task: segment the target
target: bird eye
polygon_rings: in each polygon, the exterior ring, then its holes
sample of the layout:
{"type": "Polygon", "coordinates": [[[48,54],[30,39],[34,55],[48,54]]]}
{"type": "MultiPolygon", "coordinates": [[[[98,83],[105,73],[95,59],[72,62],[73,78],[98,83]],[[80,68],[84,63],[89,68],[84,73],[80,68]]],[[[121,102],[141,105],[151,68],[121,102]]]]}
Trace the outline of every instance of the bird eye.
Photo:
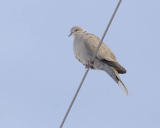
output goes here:
{"type": "Polygon", "coordinates": [[[79,31],[77,30],[79,29],[75,29],[75,32],[79,31]]]}

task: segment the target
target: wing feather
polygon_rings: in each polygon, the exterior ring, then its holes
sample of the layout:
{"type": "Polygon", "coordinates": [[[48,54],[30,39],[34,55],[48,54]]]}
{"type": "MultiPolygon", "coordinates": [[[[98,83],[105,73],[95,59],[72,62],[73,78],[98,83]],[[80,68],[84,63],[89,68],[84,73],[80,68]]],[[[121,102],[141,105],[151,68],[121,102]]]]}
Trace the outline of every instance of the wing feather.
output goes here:
{"type": "MultiPolygon", "coordinates": [[[[126,69],[120,65],[116,59],[115,55],[112,52],[107,46],[107,44],[106,46],[104,42],[103,42],[98,52],[96,57],[100,60],[102,60],[102,61],[110,66],[112,66],[114,69],[118,71],[118,73],[126,73],[126,69]]],[[[83,35],[83,39],[86,46],[89,51],[89,53],[93,56],[95,52],[100,41],[100,39],[96,36],[92,34],[87,33],[87,35],[86,33],[84,37],[83,35]]]]}
{"type": "MultiPolygon", "coordinates": [[[[105,42],[103,42],[97,54],[97,58],[101,60],[106,59],[104,60],[113,61],[117,62],[115,55],[111,52],[111,50],[103,43],[105,42]]],[[[96,36],[92,34],[90,34],[88,33],[87,35],[83,36],[83,40],[85,41],[86,46],[90,51],[93,55],[94,53],[95,52],[98,45],[100,41],[100,39],[96,36]]]]}

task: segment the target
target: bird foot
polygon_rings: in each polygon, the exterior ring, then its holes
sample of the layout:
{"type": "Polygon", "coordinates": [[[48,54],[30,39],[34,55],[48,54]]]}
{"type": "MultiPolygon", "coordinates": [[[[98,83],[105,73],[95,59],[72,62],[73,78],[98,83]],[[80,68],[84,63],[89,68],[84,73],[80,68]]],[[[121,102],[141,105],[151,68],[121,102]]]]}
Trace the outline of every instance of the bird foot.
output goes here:
{"type": "Polygon", "coordinates": [[[90,61],[89,60],[85,66],[85,68],[89,68],[94,69],[94,62],[90,61]]]}

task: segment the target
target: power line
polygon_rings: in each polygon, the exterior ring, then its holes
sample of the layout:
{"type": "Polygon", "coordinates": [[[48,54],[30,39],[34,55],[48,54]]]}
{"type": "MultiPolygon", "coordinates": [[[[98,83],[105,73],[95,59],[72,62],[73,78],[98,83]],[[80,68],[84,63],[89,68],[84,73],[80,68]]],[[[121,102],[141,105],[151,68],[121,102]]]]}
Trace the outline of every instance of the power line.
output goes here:
{"type": "MultiPolygon", "coordinates": [[[[63,128],[63,126],[68,115],[72,107],[79,92],[83,84],[88,73],[90,69],[89,66],[86,70],[86,71],[81,81],[75,94],[69,106],[63,119],[59,128],[63,128]]],[[[105,30],[105,31],[100,41],[98,46],[97,47],[96,51],[92,59],[92,62],[94,62],[95,58],[102,43],[104,38],[106,35],[108,31],[113,20],[118,9],[120,5],[122,0],[119,0],[119,1],[115,9],[114,10],[114,11],[111,17],[106,29],[105,30]]]]}

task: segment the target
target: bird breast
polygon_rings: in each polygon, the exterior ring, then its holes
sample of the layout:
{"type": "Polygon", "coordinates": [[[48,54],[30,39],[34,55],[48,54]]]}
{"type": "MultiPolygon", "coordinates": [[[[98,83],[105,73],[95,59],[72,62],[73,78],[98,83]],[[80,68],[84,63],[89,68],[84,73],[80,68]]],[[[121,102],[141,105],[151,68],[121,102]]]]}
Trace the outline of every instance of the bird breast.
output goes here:
{"type": "Polygon", "coordinates": [[[77,36],[79,37],[75,37],[74,42],[74,54],[75,56],[81,63],[86,64],[91,58],[88,53],[87,50],[86,45],[85,47],[85,42],[83,41],[82,36],[77,36]]]}

